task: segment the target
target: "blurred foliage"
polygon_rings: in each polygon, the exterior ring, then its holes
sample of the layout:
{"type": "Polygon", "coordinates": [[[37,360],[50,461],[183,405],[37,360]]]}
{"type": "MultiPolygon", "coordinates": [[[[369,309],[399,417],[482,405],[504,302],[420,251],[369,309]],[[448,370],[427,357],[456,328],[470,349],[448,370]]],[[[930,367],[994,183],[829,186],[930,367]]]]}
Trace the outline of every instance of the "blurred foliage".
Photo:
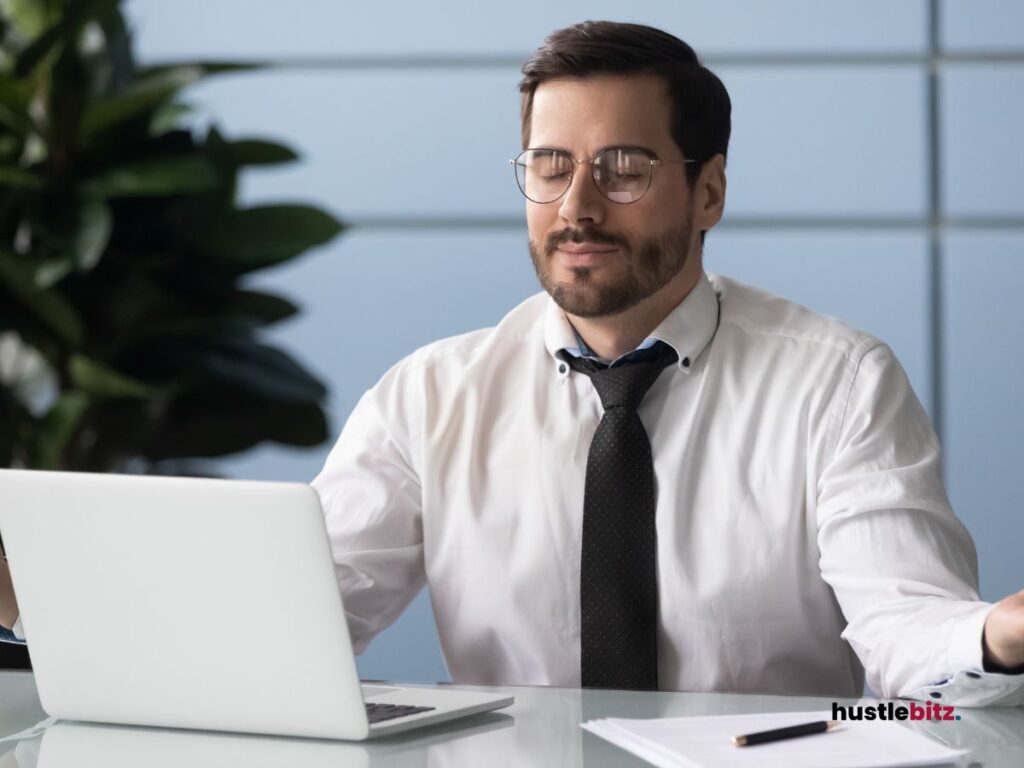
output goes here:
{"type": "Polygon", "coordinates": [[[295,315],[298,307],[280,296],[243,287],[248,274],[288,261],[338,235],[343,225],[320,209],[292,204],[240,209],[235,202],[239,172],[247,167],[286,163],[297,158],[288,147],[256,140],[228,140],[211,127],[202,137],[180,126],[187,108],[176,100],[180,91],[210,75],[246,67],[199,63],[144,67],[132,61],[129,32],[117,0],[9,0],[0,16],[0,466],[108,471],[182,471],[192,460],[238,452],[264,441],[310,447],[326,440],[325,387],[285,352],[260,341],[262,328],[295,315]]]}

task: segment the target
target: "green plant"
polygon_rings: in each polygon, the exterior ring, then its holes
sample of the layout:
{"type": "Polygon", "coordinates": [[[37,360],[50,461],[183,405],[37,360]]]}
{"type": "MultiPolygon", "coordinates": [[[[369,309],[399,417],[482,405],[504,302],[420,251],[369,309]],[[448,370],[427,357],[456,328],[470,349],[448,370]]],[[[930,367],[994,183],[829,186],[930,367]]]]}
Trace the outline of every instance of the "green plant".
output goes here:
{"type": "Polygon", "coordinates": [[[227,455],[267,440],[307,447],[326,440],[325,387],[287,354],[261,341],[262,328],[294,315],[298,308],[283,297],[245,288],[246,277],[255,271],[283,263],[339,234],[343,225],[316,207],[285,205],[241,209],[235,203],[238,172],[247,167],[290,162],[297,157],[287,146],[255,140],[229,141],[212,128],[201,135],[180,126],[185,107],[176,100],[181,89],[207,76],[240,67],[197,63],[142,68],[132,61],[129,34],[117,0],[11,0],[0,18],[0,465],[102,471],[182,471],[195,458],[227,455]]]}

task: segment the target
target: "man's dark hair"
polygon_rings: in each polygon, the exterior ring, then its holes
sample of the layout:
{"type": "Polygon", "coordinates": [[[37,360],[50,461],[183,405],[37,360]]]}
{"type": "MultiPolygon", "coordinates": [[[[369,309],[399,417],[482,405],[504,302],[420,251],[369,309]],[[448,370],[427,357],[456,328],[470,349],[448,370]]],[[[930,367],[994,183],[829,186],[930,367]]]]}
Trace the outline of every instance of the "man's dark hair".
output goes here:
{"type": "Polygon", "coordinates": [[[667,82],[672,105],[671,135],[686,158],[701,161],[686,166],[688,184],[693,186],[704,162],[719,153],[726,157],[731,127],[731,104],[727,91],[717,76],[701,64],[697,55],[689,45],[672,35],[652,27],[635,24],[604,21],[585,22],[553,32],[522,67],[524,78],[520,81],[523,148],[527,146],[530,134],[533,100],[537,87],[545,81],[563,77],[585,77],[601,75],[652,74],[660,76],[667,82]]]}

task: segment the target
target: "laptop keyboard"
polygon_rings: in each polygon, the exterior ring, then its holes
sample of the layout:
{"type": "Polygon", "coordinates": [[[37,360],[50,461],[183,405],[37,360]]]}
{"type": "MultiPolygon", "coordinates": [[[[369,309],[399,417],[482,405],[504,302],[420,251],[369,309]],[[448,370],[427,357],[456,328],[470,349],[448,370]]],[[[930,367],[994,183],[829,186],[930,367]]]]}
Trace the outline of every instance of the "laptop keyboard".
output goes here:
{"type": "Polygon", "coordinates": [[[435,709],[434,707],[420,707],[408,705],[385,704],[375,703],[366,703],[365,706],[368,719],[370,724],[398,718],[435,709]]]}

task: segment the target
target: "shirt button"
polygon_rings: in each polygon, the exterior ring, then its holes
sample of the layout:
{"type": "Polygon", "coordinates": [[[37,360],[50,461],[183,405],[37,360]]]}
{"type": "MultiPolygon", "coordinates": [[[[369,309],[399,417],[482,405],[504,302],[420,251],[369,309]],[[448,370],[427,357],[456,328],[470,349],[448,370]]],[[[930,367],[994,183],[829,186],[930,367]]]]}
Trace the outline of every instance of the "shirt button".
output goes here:
{"type": "Polygon", "coordinates": [[[689,367],[690,365],[690,361],[689,357],[684,357],[682,361],[683,368],[684,367],[689,367]]]}
{"type": "Polygon", "coordinates": [[[566,371],[566,365],[564,364],[560,364],[558,368],[559,373],[565,373],[566,371]]]}
{"type": "Polygon", "coordinates": [[[980,679],[981,675],[977,673],[973,672],[966,672],[966,676],[972,679],[980,679]]]}
{"type": "Polygon", "coordinates": [[[941,698],[942,694],[940,692],[934,691],[929,693],[932,698],[938,699],[941,698]]]}

